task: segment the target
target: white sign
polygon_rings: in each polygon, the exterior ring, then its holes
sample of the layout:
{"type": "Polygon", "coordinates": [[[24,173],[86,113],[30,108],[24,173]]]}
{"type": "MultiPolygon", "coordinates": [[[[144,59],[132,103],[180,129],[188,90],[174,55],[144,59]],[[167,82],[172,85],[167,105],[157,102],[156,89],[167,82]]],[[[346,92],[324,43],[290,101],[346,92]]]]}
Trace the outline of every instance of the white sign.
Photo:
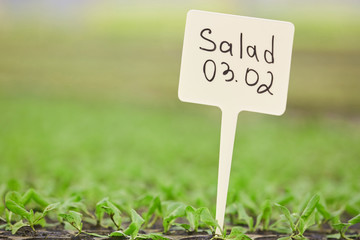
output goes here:
{"type": "Polygon", "coordinates": [[[182,57],[179,88],[179,97],[181,101],[217,106],[222,110],[222,115],[218,185],[216,218],[220,227],[223,227],[229,178],[238,112],[243,111],[250,111],[276,115],[281,115],[285,111],[287,97],[294,29],[294,25],[287,22],[223,14],[194,10],[190,10],[187,16],[182,57]]]}

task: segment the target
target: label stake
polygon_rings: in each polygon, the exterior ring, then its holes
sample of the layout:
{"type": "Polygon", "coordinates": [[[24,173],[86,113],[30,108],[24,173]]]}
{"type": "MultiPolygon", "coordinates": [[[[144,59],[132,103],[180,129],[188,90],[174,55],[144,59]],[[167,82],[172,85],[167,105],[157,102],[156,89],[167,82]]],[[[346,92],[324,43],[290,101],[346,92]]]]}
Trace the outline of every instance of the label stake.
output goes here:
{"type": "Polygon", "coordinates": [[[275,115],[282,115],[286,107],[294,29],[294,25],[288,22],[216,13],[194,10],[190,10],[187,16],[184,38],[178,94],[180,101],[216,106],[222,110],[221,132],[218,177],[216,211],[216,219],[221,229],[217,228],[215,233],[220,234],[224,224],[224,220],[234,144],[238,114],[242,111],[249,111],[275,115]]]}

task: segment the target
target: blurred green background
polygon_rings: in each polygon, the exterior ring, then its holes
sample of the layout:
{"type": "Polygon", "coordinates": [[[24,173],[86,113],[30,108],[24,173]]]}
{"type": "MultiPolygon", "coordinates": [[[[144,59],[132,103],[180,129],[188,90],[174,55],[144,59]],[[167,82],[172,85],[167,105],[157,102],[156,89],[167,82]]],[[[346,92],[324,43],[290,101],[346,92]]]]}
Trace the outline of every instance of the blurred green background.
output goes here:
{"type": "Polygon", "coordinates": [[[212,107],[182,103],[178,100],[177,93],[183,36],[187,10],[196,9],[294,22],[295,34],[287,110],[281,118],[253,113],[240,113],[230,183],[229,201],[236,201],[245,193],[258,202],[268,198],[274,199],[289,191],[300,198],[311,192],[321,192],[331,204],[360,210],[360,147],[360,5],[358,1],[321,1],[314,3],[310,1],[293,2],[285,1],[194,1],[2,1],[0,3],[0,182],[9,188],[23,191],[31,186],[53,197],[62,198],[75,192],[83,194],[91,204],[107,196],[130,202],[143,194],[159,194],[165,199],[174,199],[198,205],[215,206],[220,129],[220,111],[212,107]]]}

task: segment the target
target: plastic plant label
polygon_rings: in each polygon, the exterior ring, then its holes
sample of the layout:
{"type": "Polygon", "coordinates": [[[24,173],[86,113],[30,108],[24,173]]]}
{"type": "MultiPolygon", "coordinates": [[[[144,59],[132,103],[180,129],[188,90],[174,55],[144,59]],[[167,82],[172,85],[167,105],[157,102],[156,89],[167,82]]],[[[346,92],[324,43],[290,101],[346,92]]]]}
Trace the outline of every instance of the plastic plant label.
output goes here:
{"type": "Polygon", "coordinates": [[[286,105],[294,31],[293,23],[279,21],[192,10],[187,15],[183,47],[179,87],[179,97],[181,101],[216,106],[222,110],[222,115],[217,197],[216,216],[219,226],[223,227],[229,179],[238,112],[249,111],[276,115],[280,115],[284,113],[286,105]]]}

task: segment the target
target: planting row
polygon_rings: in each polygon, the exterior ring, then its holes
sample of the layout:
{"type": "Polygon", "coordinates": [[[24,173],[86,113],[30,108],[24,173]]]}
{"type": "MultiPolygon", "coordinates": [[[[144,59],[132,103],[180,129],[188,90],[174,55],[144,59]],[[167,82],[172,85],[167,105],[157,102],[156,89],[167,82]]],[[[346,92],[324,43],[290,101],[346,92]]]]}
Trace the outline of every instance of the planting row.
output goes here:
{"type": "MultiPolygon", "coordinates": [[[[30,226],[35,232],[37,224],[48,229],[62,224],[66,230],[75,230],[78,234],[83,233],[97,237],[109,237],[115,236],[133,239],[166,239],[170,229],[181,229],[191,233],[202,231],[215,236],[215,230],[218,226],[210,210],[204,207],[196,208],[180,202],[170,201],[163,201],[157,196],[148,195],[136,201],[136,206],[128,206],[128,204],[120,204],[115,200],[105,198],[98,202],[92,211],[88,210],[80,195],[74,195],[63,201],[53,202],[32,189],[22,194],[15,191],[9,191],[1,195],[0,210],[0,229],[10,230],[14,235],[21,227],[30,226]],[[112,228],[112,232],[107,236],[100,235],[87,230],[83,230],[83,223],[91,224],[95,228],[112,228]],[[142,229],[154,229],[155,234],[142,234],[142,229]]],[[[302,203],[298,212],[291,212],[285,205],[286,201],[274,203],[267,199],[259,208],[243,201],[230,204],[227,209],[227,226],[232,231],[227,235],[226,227],[217,238],[238,239],[249,239],[245,234],[264,231],[273,231],[283,235],[288,239],[304,239],[306,230],[315,230],[319,232],[324,232],[324,226],[330,226],[326,231],[329,237],[346,239],[360,236],[358,231],[349,232],[348,228],[360,222],[360,214],[344,218],[348,213],[341,209],[337,211],[329,211],[320,196],[316,194],[302,203]]]]}

